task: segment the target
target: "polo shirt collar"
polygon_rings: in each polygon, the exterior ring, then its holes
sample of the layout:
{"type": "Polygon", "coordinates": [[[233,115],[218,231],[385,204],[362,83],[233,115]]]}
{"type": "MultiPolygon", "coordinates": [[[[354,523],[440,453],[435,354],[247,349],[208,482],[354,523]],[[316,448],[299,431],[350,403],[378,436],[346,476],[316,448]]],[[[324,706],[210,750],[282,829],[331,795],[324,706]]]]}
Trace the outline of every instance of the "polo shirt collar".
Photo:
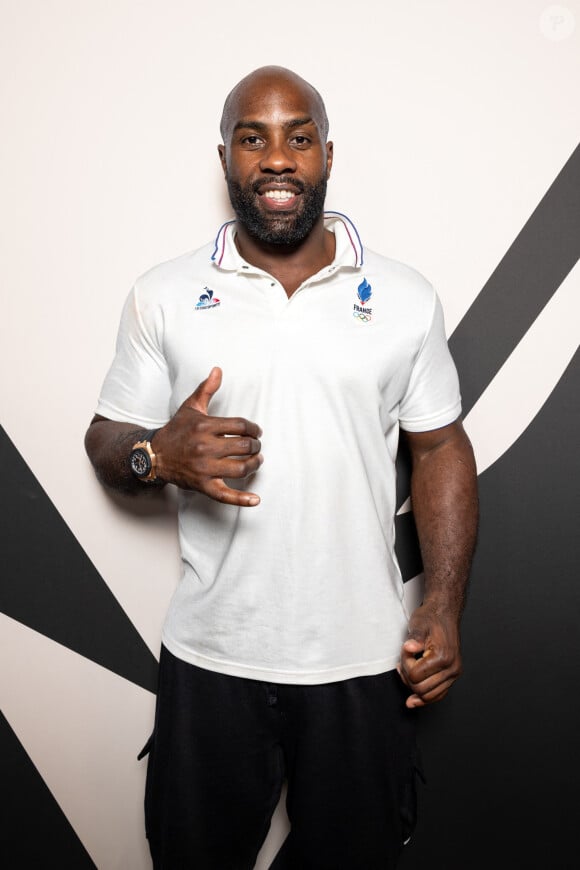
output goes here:
{"type": "MultiPolygon", "coordinates": [[[[325,228],[335,233],[336,245],[335,256],[332,263],[333,271],[343,267],[358,268],[363,265],[363,246],[355,226],[347,216],[341,213],[333,211],[324,211],[324,218],[325,228]]],[[[248,271],[248,265],[239,253],[235,244],[236,221],[232,220],[225,223],[221,226],[217,234],[211,259],[218,267],[227,271],[248,271]]]]}

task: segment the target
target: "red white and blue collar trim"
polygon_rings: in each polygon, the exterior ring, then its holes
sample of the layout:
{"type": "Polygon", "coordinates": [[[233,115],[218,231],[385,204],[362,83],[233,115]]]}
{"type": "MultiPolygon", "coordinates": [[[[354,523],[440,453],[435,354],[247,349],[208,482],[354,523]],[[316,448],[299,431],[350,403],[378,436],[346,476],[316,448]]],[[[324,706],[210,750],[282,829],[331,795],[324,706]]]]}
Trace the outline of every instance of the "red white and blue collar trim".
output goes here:
{"type": "MultiPolygon", "coordinates": [[[[352,221],[345,214],[335,211],[324,211],[325,227],[340,220],[343,225],[351,247],[354,257],[354,262],[349,264],[357,268],[362,266],[364,259],[363,246],[357,229],[352,221]]],[[[348,256],[346,250],[342,254],[348,256]]],[[[339,254],[337,249],[336,258],[339,254]]],[[[342,265],[347,263],[343,261],[342,265]]]]}
{"type": "MultiPolygon", "coordinates": [[[[338,265],[358,268],[363,265],[363,246],[358,231],[348,216],[336,211],[324,211],[325,226],[330,227],[339,224],[344,228],[344,244],[339,246],[337,238],[337,247],[334,262],[338,265]]],[[[218,230],[211,259],[218,267],[226,269],[238,269],[242,261],[234,246],[233,239],[236,220],[231,220],[224,223],[218,230]]]]}

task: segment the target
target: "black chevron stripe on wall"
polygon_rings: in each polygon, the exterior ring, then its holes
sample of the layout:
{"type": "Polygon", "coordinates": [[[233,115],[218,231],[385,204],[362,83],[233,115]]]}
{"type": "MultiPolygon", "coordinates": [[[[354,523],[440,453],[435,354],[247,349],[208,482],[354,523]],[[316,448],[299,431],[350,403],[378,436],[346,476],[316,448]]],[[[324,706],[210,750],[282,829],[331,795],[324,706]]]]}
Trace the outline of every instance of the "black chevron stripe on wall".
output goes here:
{"type": "Polygon", "coordinates": [[[451,336],[448,345],[458,368],[461,384],[463,413],[465,417],[546,304],[580,258],[580,145],[578,145],[451,336]]]}
{"type": "Polygon", "coordinates": [[[90,857],[4,716],[0,713],[0,779],[2,783],[0,803],[1,811],[0,836],[0,865],[7,870],[24,870],[53,867],[59,870],[94,870],[95,866],[90,857]]]}
{"type": "Polygon", "coordinates": [[[0,509],[3,519],[0,525],[0,544],[4,565],[0,596],[0,611],[68,648],[152,692],[156,691],[157,661],[112,593],[2,427],[0,427],[0,465],[4,482],[0,491],[0,509]]]}

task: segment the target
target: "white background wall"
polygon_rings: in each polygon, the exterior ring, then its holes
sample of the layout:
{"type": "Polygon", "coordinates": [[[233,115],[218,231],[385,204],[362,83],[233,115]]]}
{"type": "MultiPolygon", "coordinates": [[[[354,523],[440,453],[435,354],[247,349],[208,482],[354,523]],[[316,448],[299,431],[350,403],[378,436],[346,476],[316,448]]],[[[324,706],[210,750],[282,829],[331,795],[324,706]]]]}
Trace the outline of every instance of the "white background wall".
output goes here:
{"type": "MultiPolygon", "coordinates": [[[[171,498],[158,516],[131,514],[98,487],[83,450],[83,437],[112,354],[121,305],[135,278],[152,265],[207,242],[230,213],[217,156],[219,118],[225,93],[246,73],[268,62],[289,66],[313,83],[326,99],[336,157],[326,205],[350,214],[368,247],[412,264],[437,285],[451,333],[580,139],[580,1],[553,8],[542,0],[358,0],[356,4],[303,0],[287,4],[129,0],[0,0],[0,253],[3,313],[0,323],[1,423],[155,655],[164,613],[180,573],[171,498]]],[[[2,646],[11,650],[0,675],[1,708],[99,868],[131,870],[150,867],[141,814],[144,766],[133,759],[152,726],[153,696],[10,619],[0,615],[2,646]]],[[[580,274],[576,267],[466,421],[481,471],[500,457],[542,405],[578,345],[580,274]],[[499,438],[496,423],[510,395],[513,424],[499,438]],[[538,346],[552,349],[539,378],[538,346]]],[[[285,828],[281,820],[264,852],[263,868],[285,828]]]]}

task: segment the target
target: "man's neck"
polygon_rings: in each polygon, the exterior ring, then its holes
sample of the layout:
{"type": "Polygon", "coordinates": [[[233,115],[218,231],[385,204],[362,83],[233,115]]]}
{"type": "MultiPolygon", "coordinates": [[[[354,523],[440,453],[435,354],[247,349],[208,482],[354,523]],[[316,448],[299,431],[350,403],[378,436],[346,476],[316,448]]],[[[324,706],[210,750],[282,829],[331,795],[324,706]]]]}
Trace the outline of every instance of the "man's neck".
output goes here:
{"type": "Polygon", "coordinates": [[[275,245],[263,243],[250,236],[243,225],[238,222],[235,240],[239,252],[246,261],[272,275],[284,288],[289,298],[301,284],[333,261],[335,254],[335,233],[325,230],[322,216],[305,240],[296,245],[275,245]]]}

